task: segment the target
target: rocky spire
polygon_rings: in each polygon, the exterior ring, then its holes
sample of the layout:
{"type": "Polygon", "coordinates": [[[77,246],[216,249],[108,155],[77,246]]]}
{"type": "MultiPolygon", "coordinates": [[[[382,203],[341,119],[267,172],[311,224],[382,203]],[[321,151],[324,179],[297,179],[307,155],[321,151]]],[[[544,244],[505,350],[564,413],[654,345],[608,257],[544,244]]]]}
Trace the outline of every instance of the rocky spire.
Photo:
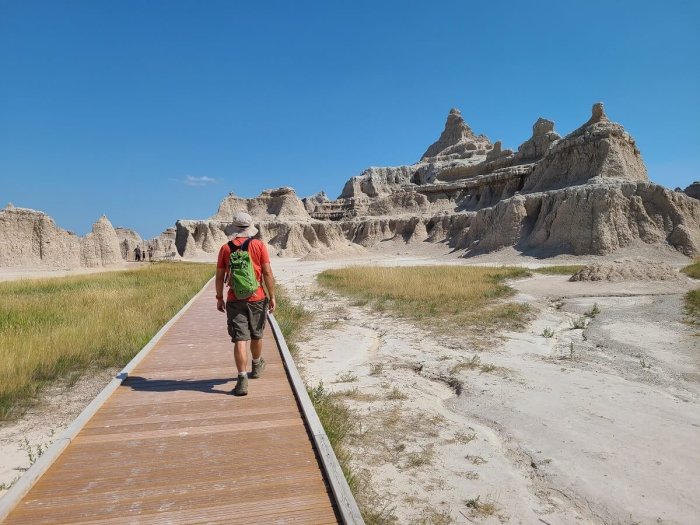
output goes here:
{"type": "Polygon", "coordinates": [[[532,128],[532,136],[519,147],[515,158],[520,162],[534,160],[542,158],[551,144],[561,138],[554,130],[554,122],[550,120],[540,117],[534,124],[532,128]]]}
{"type": "MultiPolygon", "coordinates": [[[[603,124],[610,123],[610,121],[605,113],[604,106],[603,102],[595,102],[592,107],[592,114],[589,120],[569,135],[578,135],[584,132],[588,127],[599,123],[603,124]]],[[[615,125],[622,127],[616,124],[615,125]]]]}
{"type": "Polygon", "coordinates": [[[464,120],[459,110],[453,107],[449,113],[445,125],[445,127],[438,140],[429,147],[422,157],[422,159],[436,156],[442,151],[449,147],[459,143],[467,139],[472,139],[476,138],[473,132],[464,120]]]}

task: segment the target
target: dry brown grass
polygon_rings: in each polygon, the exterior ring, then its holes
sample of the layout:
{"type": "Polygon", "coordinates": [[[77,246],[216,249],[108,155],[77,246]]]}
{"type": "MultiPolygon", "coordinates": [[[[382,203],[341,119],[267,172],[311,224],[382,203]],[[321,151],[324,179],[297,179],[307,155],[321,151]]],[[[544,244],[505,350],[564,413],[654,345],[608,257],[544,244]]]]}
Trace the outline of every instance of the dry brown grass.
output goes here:
{"type": "Polygon", "coordinates": [[[514,290],[503,282],[507,279],[520,278],[530,274],[527,269],[507,267],[440,266],[398,267],[394,268],[358,266],[324,271],[318,277],[321,284],[353,298],[356,305],[370,304],[377,311],[388,311],[401,317],[419,321],[428,326],[436,329],[457,328],[475,332],[492,329],[496,327],[509,329],[522,327],[527,310],[527,305],[506,302],[502,300],[514,294],[514,290]]]}
{"type": "Polygon", "coordinates": [[[684,273],[690,277],[696,279],[700,279],[700,258],[696,258],[693,263],[684,267],[680,271],[684,273]]]}
{"type": "Polygon", "coordinates": [[[0,420],[19,415],[47,382],[63,378],[75,377],[86,368],[124,366],[153,336],[204,284],[214,273],[213,265],[178,263],[157,263],[141,269],[71,277],[0,283],[0,420]]]}
{"type": "Polygon", "coordinates": [[[583,268],[583,265],[556,265],[554,266],[546,266],[534,269],[532,271],[543,274],[550,275],[566,275],[571,276],[575,274],[583,268]]]}

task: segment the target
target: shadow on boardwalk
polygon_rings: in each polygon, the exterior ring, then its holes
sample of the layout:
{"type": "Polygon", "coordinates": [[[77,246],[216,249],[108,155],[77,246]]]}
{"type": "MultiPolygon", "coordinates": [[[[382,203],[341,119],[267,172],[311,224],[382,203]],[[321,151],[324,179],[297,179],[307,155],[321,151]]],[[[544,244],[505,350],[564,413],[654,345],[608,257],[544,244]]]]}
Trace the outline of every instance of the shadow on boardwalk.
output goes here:
{"type": "Polygon", "coordinates": [[[230,390],[225,390],[215,389],[216,386],[231,382],[235,382],[238,378],[230,377],[217,379],[195,380],[155,379],[148,379],[138,376],[129,376],[123,383],[123,385],[137,391],[158,391],[162,392],[181,391],[195,391],[216,394],[230,394],[230,390]]]}

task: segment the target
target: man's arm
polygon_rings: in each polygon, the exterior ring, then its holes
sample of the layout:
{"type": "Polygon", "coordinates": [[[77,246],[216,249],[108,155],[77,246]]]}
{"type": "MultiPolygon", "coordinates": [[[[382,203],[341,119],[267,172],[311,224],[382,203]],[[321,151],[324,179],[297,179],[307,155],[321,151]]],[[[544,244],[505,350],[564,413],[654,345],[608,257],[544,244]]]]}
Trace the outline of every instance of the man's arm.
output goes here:
{"type": "Polygon", "coordinates": [[[270,263],[262,263],[262,273],[263,279],[267,292],[269,299],[269,312],[273,313],[276,307],[275,290],[275,282],[270,263]]]}
{"type": "Polygon", "coordinates": [[[225,303],[223,295],[224,284],[226,269],[217,267],[215,283],[216,289],[217,309],[222,312],[225,312],[225,303]]]}

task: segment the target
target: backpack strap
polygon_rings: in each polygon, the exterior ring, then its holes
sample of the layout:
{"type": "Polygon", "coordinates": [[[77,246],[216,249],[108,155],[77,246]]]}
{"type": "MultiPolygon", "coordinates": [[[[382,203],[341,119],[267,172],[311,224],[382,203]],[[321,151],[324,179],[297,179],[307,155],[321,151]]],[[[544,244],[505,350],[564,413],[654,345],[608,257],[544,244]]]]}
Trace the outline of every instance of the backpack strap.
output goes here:
{"type": "Polygon", "coordinates": [[[240,246],[236,246],[233,242],[234,241],[228,241],[228,243],[227,243],[229,247],[231,252],[239,251],[240,250],[244,251],[248,251],[248,247],[253,238],[249,237],[240,246]]]}

